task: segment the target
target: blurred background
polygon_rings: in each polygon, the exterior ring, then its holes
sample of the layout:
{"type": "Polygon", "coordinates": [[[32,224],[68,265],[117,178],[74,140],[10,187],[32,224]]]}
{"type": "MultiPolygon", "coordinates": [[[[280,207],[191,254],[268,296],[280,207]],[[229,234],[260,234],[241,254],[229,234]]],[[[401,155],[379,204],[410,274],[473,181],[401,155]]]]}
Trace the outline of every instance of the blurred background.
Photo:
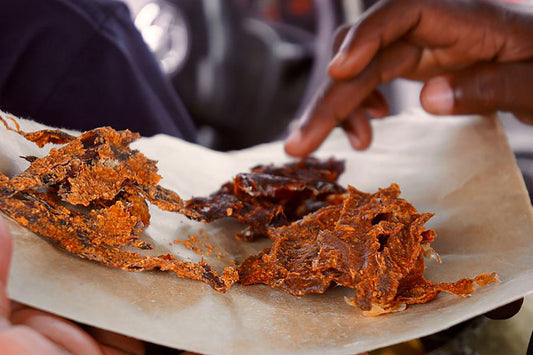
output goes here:
{"type": "MultiPolygon", "coordinates": [[[[124,0],[130,8],[134,22],[165,73],[184,102],[200,131],[199,143],[217,150],[234,150],[283,138],[292,122],[298,117],[326,76],[326,68],[332,54],[331,48],[335,30],[340,24],[355,22],[362,12],[373,4],[374,0],[124,0]]],[[[515,121],[510,115],[502,114],[502,119],[529,189],[533,192],[533,140],[528,138],[533,132],[533,128],[515,121]]],[[[380,87],[391,107],[391,115],[408,108],[419,106],[420,83],[399,79],[380,87]]],[[[499,2],[522,11],[533,11],[533,0],[510,0],[499,2]]]]}
{"type": "Polygon", "coordinates": [[[228,0],[128,0],[135,24],[187,107],[200,130],[200,143],[219,150],[237,149],[277,139],[285,132],[289,123],[309,100],[314,90],[324,78],[326,67],[331,55],[330,45],[336,27],[347,20],[347,13],[360,13],[359,2],[337,0],[327,1],[299,0],[280,1],[228,0]]]}
{"type": "MultiPolygon", "coordinates": [[[[165,73],[184,102],[200,131],[199,139],[201,144],[219,150],[234,150],[283,138],[292,122],[298,117],[326,76],[326,68],[331,56],[331,48],[335,30],[339,25],[356,21],[362,12],[376,1],[369,0],[124,0],[130,8],[134,22],[165,73]]],[[[533,298],[528,298],[520,314],[508,321],[492,321],[481,317],[429,338],[373,352],[377,354],[524,354],[533,326],[533,298]]],[[[533,127],[524,125],[508,114],[502,114],[501,118],[529,190],[533,193],[533,127]]],[[[418,105],[421,84],[404,80],[397,80],[380,88],[391,106],[391,115],[418,105]]],[[[521,11],[533,11],[533,0],[516,0],[502,2],[521,11]]],[[[152,354],[163,350],[154,346],[152,354]]]]}

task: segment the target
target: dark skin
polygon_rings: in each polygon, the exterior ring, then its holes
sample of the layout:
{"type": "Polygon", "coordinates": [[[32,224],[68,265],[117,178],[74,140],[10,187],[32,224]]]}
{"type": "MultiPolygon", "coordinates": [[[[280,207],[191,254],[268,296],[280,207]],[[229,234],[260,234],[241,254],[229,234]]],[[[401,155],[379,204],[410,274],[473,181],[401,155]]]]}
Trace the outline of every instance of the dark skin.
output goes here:
{"type": "MultiPolygon", "coordinates": [[[[316,150],[334,128],[339,125],[344,129],[354,149],[367,149],[373,139],[368,117],[383,117],[388,114],[388,105],[377,90],[378,85],[400,78],[422,81],[424,85],[420,97],[421,105],[427,112],[438,115],[469,114],[475,113],[486,114],[500,110],[511,112],[524,123],[533,124],[533,101],[530,96],[533,89],[533,16],[512,11],[490,2],[458,0],[385,0],[378,3],[366,12],[356,24],[342,27],[338,30],[334,47],[335,55],[328,68],[330,79],[315,98],[302,118],[298,129],[294,131],[285,143],[285,151],[292,156],[303,157],[316,150]]],[[[523,300],[519,300],[486,314],[489,318],[500,319],[511,317],[519,311],[523,300]]]]}
{"type": "Polygon", "coordinates": [[[420,98],[423,108],[430,113],[446,115],[451,114],[490,113],[499,110],[512,112],[521,120],[527,123],[533,123],[533,102],[530,98],[533,80],[533,16],[511,11],[493,4],[479,1],[451,0],[384,0],[372,7],[356,24],[339,29],[336,43],[341,43],[328,69],[330,78],[302,118],[300,126],[286,141],[285,149],[289,155],[303,157],[317,149],[333,128],[340,124],[346,132],[353,147],[357,149],[365,149],[370,145],[372,134],[367,116],[382,117],[388,113],[387,105],[376,90],[377,86],[400,77],[425,82],[420,98]]]}

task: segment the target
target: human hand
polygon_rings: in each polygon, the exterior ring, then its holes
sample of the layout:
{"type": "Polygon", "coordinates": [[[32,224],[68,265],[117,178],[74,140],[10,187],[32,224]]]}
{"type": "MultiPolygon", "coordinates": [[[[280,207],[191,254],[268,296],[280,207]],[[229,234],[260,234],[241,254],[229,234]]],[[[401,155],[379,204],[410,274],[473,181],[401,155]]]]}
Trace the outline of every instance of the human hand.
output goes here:
{"type": "Polygon", "coordinates": [[[8,298],[6,286],[12,250],[12,243],[10,234],[2,218],[0,216],[0,348],[3,354],[64,354],[68,353],[84,355],[101,354],[109,355],[132,354],[144,354],[144,345],[141,341],[98,329],[89,329],[85,331],[79,326],[70,321],[43,311],[12,302],[8,298]]]}
{"type": "MultiPolygon", "coordinates": [[[[367,149],[371,140],[371,129],[365,114],[361,115],[362,104],[375,93],[378,85],[401,77],[425,82],[420,98],[423,109],[434,114],[454,114],[489,113],[497,110],[512,111],[518,118],[528,123],[533,123],[533,101],[530,97],[533,87],[533,16],[514,12],[494,4],[480,1],[454,0],[384,0],[374,6],[354,25],[338,30],[337,41],[343,42],[329,66],[330,81],[325,84],[302,118],[299,129],[293,132],[286,142],[285,149],[292,156],[304,156],[315,150],[338,123],[344,128],[353,147],[357,149],[367,149]]],[[[382,112],[387,109],[385,103],[374,107],[382,112]]]]}

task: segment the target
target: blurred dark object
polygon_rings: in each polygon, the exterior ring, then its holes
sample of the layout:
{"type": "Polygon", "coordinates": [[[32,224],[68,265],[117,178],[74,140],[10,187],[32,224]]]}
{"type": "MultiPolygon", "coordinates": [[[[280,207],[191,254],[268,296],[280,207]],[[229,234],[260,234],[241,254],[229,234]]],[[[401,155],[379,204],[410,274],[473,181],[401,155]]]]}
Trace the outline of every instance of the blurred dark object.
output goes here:
{"type": "Polygon", "coordinates": [[[526,355],[533,355],[533,331],[531,334],[531,338],[529,340],[529,347],[528,345],[527,350],[526,355]]]}
{"type": "Polygon", "coordinates": [[[184,353],[184,351],[182,350],[168,348],[166,347],[151,343],[146,343],[146,355],[178,355],[184,353]]]}
{"type": "Polygon", "coordinates": [[[472,334],[474,332],[482,326],[487,321],[483,317],[479,316],[458,324],[440,332],[424,337],[420,338],[425,350],[429,354],[435,351],[435,354],[445,355],[464,354],[474,354],[473,350],[471,349],[468,341],[472,334]]]}
{"type": "Polygon", "coordinates": [[[19,117],[33,118],[46,125],[84,131],[103,126],[111,126],[118,130],[129,129],[147,136],[164,133],[192,141],[196,141],[196,129],[183,104],[164,75],[130,18],[130,12],[122,2],[115,0],[88,0],[60,1],[19,0],[0,2],[0,12],[2,16],[0,23],[0,33],[3,37],[0,43],[0,108],[19,117]]]}
{"type": "Polygon", "coordinates": [[[522,173],[526,187],[529,193],[530,199],[533,203],[533,152],[525,151],[516,151],[515,154],[518,165],[522,173]]]}
{"type": "Polygon", "coordinates": [[[523,304],[524,300],[525,299],[521,298],[508,304],[488,312],[483,315],[489,319],[498,320],[509,319],[515,315],[519,312],[523,304]]]}
{"type": "Polygon", "coordinates": [[[129,0],[135,23],[189,110],[201,132],[200,142],[213,148],[221,150],[238,149],[280,138],[289,123],[310,99],[313,92],[325,76],[325,70],[331,54],[330,44],[336,27],[343,21],[342,1],[338,0],[329,1],[313,0],[150,0],[129,0]]]}

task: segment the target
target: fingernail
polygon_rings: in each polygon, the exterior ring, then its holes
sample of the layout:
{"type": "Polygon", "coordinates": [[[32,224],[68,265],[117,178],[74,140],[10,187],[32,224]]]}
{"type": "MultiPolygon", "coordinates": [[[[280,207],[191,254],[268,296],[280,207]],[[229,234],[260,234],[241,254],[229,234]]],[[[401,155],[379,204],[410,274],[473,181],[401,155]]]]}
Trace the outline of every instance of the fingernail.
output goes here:
{"type": "Polygon", "coordinates": [[[347,135],[351,145],[354,149],[359,150],[362,148],[362,143],[358,136],[355,134],[350,132],[347,135]]]}
{"type": "Polygon", "coordinates": [[[453,112],[454,102],[454,94],[453,89],[447,79],[442,77],[438,77],[429,81],[423,91],[422,103],[424,108],[428,111],[435,114],[450,114],[453,112]]]}
{"type": "Polygon", "coordinates": [[[346,52],[341,50],[341,51],[337,53],[331,61],[329,65],[329,69],[331,69],[333,67],[342,67],[345,63],[348,57],[346,52]]]}
{"type": "Polygon", "coordinates": [[[294,130],[293,130],[289,136],[286,140],[286,144],[291,145],[297,144],[300,142],[302,138],[302,134],[300,129],[298,128],[294,130]]]}
{"type": "Polygon", "coordinates": [[[299,128],[298,128],[293,131],[292,132],[286,140],[285,143],[285,147],[286,151],[290,154],[294,154],[297,149],[297,147],[301,144],[302,138],[302,134],[299,128]]]}

